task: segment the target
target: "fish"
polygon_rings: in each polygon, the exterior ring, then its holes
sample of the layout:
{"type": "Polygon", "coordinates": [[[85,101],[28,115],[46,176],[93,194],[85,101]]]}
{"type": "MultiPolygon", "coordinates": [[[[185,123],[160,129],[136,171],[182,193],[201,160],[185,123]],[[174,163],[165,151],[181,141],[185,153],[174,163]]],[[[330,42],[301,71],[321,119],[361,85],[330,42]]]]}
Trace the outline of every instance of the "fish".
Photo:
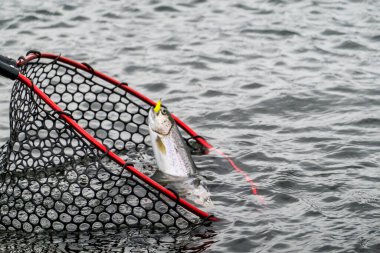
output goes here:
{"type": "Polygon", "coordinates": [[[180,132],[176,123],[168,109],[162,105],[161,99],[156,104],[156,106],[151,108],[148,115],[149,134],[151,139],[153,152],[155,157],[158,169],[152,178],[167,187],[174,190],[182,197],[189,201],[204,207],[212,207],[211,195],[202,176],[197,173],[196,166],[192,158],[189,150],[180,132]]]}

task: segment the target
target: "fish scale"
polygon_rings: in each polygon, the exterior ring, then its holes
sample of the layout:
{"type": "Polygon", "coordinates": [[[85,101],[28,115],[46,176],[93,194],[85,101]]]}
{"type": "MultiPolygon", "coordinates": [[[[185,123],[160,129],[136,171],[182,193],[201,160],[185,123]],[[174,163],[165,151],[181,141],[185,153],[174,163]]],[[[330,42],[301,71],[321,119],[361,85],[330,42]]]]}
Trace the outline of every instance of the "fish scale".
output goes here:
{"type": "Polygon", "coordinates": [[[184,143],[177,127],[173,125],[172,129],[168,135],[162,135],[158,134],[150,129],[150,134],[152,138],[153,149],[156,157],[159,169],[163,172],[170,175],[175,176],[182,177],[186,177],[194,173],[195,169],[195,166],[190,157],[187,151],[184,143]],[[160,151],[160,150],[156,143],[157,138],[160,138],[164,145],[166,149],[166,154],[160,151]]]}

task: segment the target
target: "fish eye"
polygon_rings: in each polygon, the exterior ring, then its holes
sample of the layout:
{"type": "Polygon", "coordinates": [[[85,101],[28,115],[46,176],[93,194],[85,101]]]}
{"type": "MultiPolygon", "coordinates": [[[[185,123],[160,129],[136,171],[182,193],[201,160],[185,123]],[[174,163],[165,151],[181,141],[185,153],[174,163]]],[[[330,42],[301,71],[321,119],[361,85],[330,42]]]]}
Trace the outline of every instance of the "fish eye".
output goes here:
{"type": "Polygon", "coordinates": [[[166,116],[167,112],[166,108],[162,108],[162,110],[161,111],[164,116],[165,114],[166,116]]]}

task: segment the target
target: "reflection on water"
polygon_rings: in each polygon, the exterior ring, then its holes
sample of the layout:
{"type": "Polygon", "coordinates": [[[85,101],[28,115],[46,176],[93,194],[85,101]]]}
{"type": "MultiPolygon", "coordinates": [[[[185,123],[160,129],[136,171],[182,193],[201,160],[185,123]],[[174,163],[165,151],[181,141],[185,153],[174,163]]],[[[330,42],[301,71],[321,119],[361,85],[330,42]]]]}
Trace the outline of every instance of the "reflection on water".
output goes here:
{"type": "Polygon", "coordinates": [[[213,243],[215,232],[204,227],[200,227],[189,231],[181,231],[181,233],[156,232],[149,230],[141,230],[133,229],[117,231],[106,231],[87,233],[71,233],[67,234],[63,233],[57,234],[53,233],[47,234],[29,234],[10,232],[0,234],[0,252],[13,253],[18,253],[27,252],[31,253],[50,252],[84,252],[179,252],[183,250],[190,252],[202,252],[208,248],[213,243]],[[17,240],[17,244],[13,243],[17,240]]]}

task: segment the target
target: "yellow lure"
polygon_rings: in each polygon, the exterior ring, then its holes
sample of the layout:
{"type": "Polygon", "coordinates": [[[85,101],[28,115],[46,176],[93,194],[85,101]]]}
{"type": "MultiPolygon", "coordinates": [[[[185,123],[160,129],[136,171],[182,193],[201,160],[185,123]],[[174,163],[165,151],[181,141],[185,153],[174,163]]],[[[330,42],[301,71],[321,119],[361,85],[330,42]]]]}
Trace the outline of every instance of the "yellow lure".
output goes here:
{"type": "Polygon", "coordinates": [[[161,98],[156,104],[155,109],[154,107],[154,112],[157,113],[160,111],[161,107],[161,98]]]}

